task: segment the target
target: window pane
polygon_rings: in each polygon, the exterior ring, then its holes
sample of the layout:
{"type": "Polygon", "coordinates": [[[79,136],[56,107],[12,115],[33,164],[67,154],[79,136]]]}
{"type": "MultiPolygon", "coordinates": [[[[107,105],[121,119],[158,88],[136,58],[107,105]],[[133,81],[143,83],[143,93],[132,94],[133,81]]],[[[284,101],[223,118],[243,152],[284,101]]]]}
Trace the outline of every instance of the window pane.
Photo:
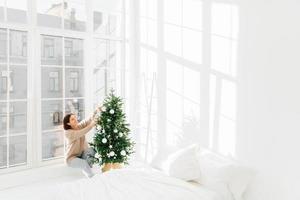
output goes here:
{"type": "Polygon", "coordinates": [[[197,31],[184,28],[182,34],[183,32],[183,45],[182,49],[183,53],[183,57],[191,61],[198,63],[202,63],[202,32],[197,31]]]}
{"type": "Polygon", "coordinates": [[[140,30],[141,36],[140,34],[141,40],[141,42],[147,44],[151,46],[157,46],[157,25],[156,21],[152,20],[149,20],[145,18],[141,18],[140,23],[140,30]]]}
{"type": "Polygon", "coordinates": [[[118,14],[108,14],[101,11],[95,11],[94,14],[94,31],[97,33],[105,35],[116,36],[120,36],[121,28],[121,16],[118,14]]]}
{"type": "Polygon", "coordinates": [[[64,155],[64,132],[62,131],[56,131],[54,132],[46,132],[42,133],[42,159],[46,159],[58,157],[64,155]]]}
{"type": "Polygon", "coordinates": [[[211,38],[211,64],[213,69],[220,72],[224,73],[228,75],[235,75],[235,71],[234,51],[235,41],[223,37],[213,36],[211,38]]]}
{"type": "Polygon", "coordinates": [[[120,84],[118,84],[117,80],[121,80],[121,60],[120,55],[121,49],[120,42],[114,41],[110,41],[109,44],[109,60],[108,64],[109,64],[107,72],[107,82],[108,80],[107,87],[108,91],[112,88],[113,88],[117,91],[119,91],[121,90],[120,86],[121,88],[120,84]]]}
{"type": "Polygon", "coordinates": [[[65,110],[66,108],[65,112],[68,113],[73,113],[77,115],[78,117],[78,121],[83,120],[84,118],[84,100],[80,99],[66,99],[65,106],[65,110]]]}
{"type": "Polygon", "coordinates": [[[167,89],[174,91],[179,94],[182,94],[182,91],[184,86],[183,77],[184,70],[184,66],[178,63],[168,60],[167,63],[167,78],[166,76],[167,89]]]}
{"type": "Polygon", "coordinates": [[[157,15],[157,0],[140,0],[140,16],[152,18],[152,19],[156,19],[157,15]]]}
{"type": "Polygon", "coordinates": [[[66,74],[65,81],[65,87],[66,97],[81,97],[85,94],[83,93],[84,87],[84,71],[83,69],[71,68],[67,68],[65,74],[66,74]]]}
{"type": "Polygon", "coordinates": [[[9,22],[26,23],[27,21],[27,0],[8,0],[10,1],[6,1],[7,7],[7,19],[9,22]]]}
{"type": "Polygon", "coordinates": [[[68,66],[83,66],[83,40],[79,39],[67,38],[65,38],[65,65],[68,66]]]}
{"type": "Polygon", "coordinates": [[[10,166],[13,165],[22,164],[26,164],[27,158],[27,136],[14,136],[9,138],[9,162],[10,166]]]}
{"type": "Polygon", "coordinates": [[[202,30],[202,13],[203,15],[202,8],[202,1],[200,0],[184,0],[183,2],[182,0],[183,6],[183,25],[187,27],[195,29],[202,30]]]}
{"type": "Polygon", "coordinates": [[[3,21],[4,19],[4,12],[5,0],[0,0],[0,21],[3,21]]]}
{"type": "Polygon", "coordinates": [[[10,79],[9,78],[10,84],[9,89],[10,95],[10,99],[26,99],[27,97],[27,68],[23,66],[11,66],[9,71],[10,79]]]}
{"type": "Polygon", "coordinates": [[[63,92],[62,85],[63,85],[62,81],[62,68],[48,67],[42,67],[42,75],[41,79],[42,85],[42,98],[59,98],[63,96],[63,92]]]}
{"type": "Polygon", "coordinates": [[[63,101],[61,100],[53,100],[45,101],[47,100],[43,101],[42,102],[42,130],[50,130],[57,129],[61,128],[63,117],[63,101]]]}
{"type": "Polygon", "coordinates": [[[62,65],[62,39],[61,37],[57,37],[51,36],[42,35],[41,38],[41,56],[42,54],[41,63],[43,65],[62,65]]]}
{"type": "MultiPolygon", "coordinates": [[[[0,103],[0,136],[5,135],[6,135],[7,131],[6,132],[7,126],[7,103],[0,103]]],[[[0,150],[1,152],[1,148],[0,150]]]]}
{"type": "Polygon", "coordinates": [[[61,15],[62,17],[63,4],[62,0],[46,0],[48,1],[42,0],[37,0],[37,21],[38,25],[43,26],[45,26],[55,28],[61,28],[62,24],[62,20],[61,15]]]}
{"type": "Polygon", "coordinates": [[[164,3],[164,16],[165,22],[172,23],[172,24],[181,25],[182,17],[181,18],[182,4],[182,0],[165,0],[164,3]]]}
{"type": "Polygon", "coordinates": [[[107,65],[107,56],[108,44],[107,40],[96,39],[94,42],[95,47],[95,57],[96,67],[100,68],[101,67],[106,67],[107,65]]]}
{"type": "Polygon", "coordinates": [[[232,29],[232,19],[233,21],[232,14],[232,7],[234,7],[230,4],[222,3],[213,3],[212,8],[212,14],[211,12],[212,20],[212,26],[211,24],[212,33],[226,37],[231,37],[232,29]]]}
{"type": "Polygon", "coordinates": [[[107,15],[104,13],[99,11],[95,11],[93,14],[93,22],[94,26],[93,27],[95,32],[101,34],[106,34],[107,30],[106,32],[107,26],[107,15]],[[105,23],[106,20],[106,25],[105,23]]]}
{"type": "Polygon", "coordinates": [[[108,0],[110,1],[104,0],[93,0],[93,8],[96,10],[103,10],[111,12],[121,12],[122,10],[122,0],[108,0]]]}
{"type": "Polygon", "coordinates": [[[84,0],[66,0],[64,6],[64,23],[65,29],[68,29],[80,31],[85,31],[86,27],[86,5],[84,0]]]}
{"type": "MultiPolygon", "coordinates": [[[[167,102],[169,102],[166,109],[167,109],[167,121],[168,121],[179,127],[181,127],[183,122],[183,102],[183,98],[181,94],[177,94],[171,91],[167,91],[167,102]]],[[[174,135],[174,132],[173,133],[174,135]]]]}
{"type": "Polygon", "coordinates": [[[26,32],[18,31],[10,31],[10,62],[13,63],[26,63],[27,61],[27,34],[26,32]]]}
{"type": "Polygon", "coordinates": [[[180,56],[182,53],[182,46],[180,40],[181,42],[182,37],[181,33],[181,29],[180,27],[171,25],[165,24],[164,31],[165,51],[166,51],[175,55],[180,56]]]}
{"type": "Polygon", "coordinates": [[[5,137],[1,137],[0,140],[0,168],[6,168],[7,164],[7,138],[5,137]]]}
{"type": "Polygon", "coordinates": [[[196,70],[191,69],[187,67],[186,66],[183,70],[184,80],[184,85],[183,90],[185,98],[191,100],[195,102],[200,103],[200,93],[201,89],[200,84],[200,72],[196,70]]]}
{"type": "Polygon", "coordinates": [[[11,102],[9,108],[9,114],[10,118],[9,123],[9,134],[24,133],[28,132],[27,131],[27,102],[11,102]]]}
{"type": "Polygon", "coordinates": [[[5,100],[7,97],[7,89],[8,79],[7,66],[3,65],[0,65],[0,100],[5,100]]]}
{"type": "Polygon", "coordinates": [[[104,99],[105,95],[105,90],[106,70],[103,68],[95,68],[93,72],[94,74],[95,91],[94,92],[94,104],[97,105],[104,99]]]}
{"type": "Polygon", "coordinates": [[[7,60],[7,30],[3,29],[0,29],[0,62],[6,62],[7,60]]]}

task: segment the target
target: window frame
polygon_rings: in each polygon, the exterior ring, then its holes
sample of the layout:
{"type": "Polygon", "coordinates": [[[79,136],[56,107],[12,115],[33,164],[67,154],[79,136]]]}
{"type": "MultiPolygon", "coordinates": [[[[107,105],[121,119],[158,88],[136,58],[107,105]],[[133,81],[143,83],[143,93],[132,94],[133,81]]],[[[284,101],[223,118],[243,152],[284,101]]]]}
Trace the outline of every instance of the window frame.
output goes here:
{"type": "MultiPolygon", "coordinates": [[[[37,16],[38,18],[37,6],[32,4],[37,1],[27,0],[26,23],[20,23],[8,21],[6,14],[3,21],[0,21],[0,28],[27,32],[27,102],[27,164],[23,166],[10,167],[5,169],[0,169],[0,174],[4,174],[22,170],[55,164],[59,164],[63,163],[63,158],[43,161],[42,156],[42,152],[41,115],[42,96],[41,85],[41,56],[45,53],[41,51],[41,45],[40,36],[45,35],[57,36],[65,38],[71,38],[82,39],[84,43],[83,48],[84,51],[83,58],[84,77],[92,76],[93,61],[90,60],[94,59],[92,52],[91,54],[93,40],[96,38],[118,41],[122,42],[122,46],[120,54],[122,54],[122,68],[125,63],[125,0],[121,0],[122,4],[123,4],[122,9],[120,25],[121,32],[121,36],[109,36],[93,32],[93,8],[92,1],[87,1],[86,8],[86,26],[85,31],[70,30],[64,28],[64,22],[65,18],[61,16],[62,23],[60,28],[56,28],[46,27],[38,25],[37,16]]],[[[84,78],[85,85],[83,99],[89,99],[94,95],[86,89],[93,86],[93,84],[88,82],[87,78],[84,78]]],[[[84,104],[85,116],[92,110],[93,102],[92,100],[89,101],[85,100],[84,104]]],[[[76,66],[69,66],[69,68],[79,68],[76,66]]],[[[64,54],[64,39],[63,41],[63,56],[64,54]]],[[[9,47],[5,50],[9,52],[9,47]]],[[[64,74],[62,79],[65,79],[64,74]]]]}
{"type": "MultiPolygon", "coordinates": [[[[29,56],[28,52],[26,57],[27,59],[25,63],[20,63],[10,62],[11,53],[10,48],[10,35],[11,31],[16,31],[25,32],[27,36],[27,46],[26,51],[29,52],[31,46],[29,41],[30,39],[30,33],[28,27],[20,26],[18,24],[10,23],[0,23],[0,28],[6,30],[6,53],[7,59],[5,62],[1,62],[0,64],[3,65],[12,72],[11,70],[11,66],[24,67],[28,70],[26,71],[27,81],[27,93],[26,98],[20,98],[12,99],[9,97],[11,92],[14,92],[9,88],[13,81],[6,76],[6,91],[7,95],[6,99],[0,101],[2,103],[7,103],[6,108],[7,119],[6,122],[6,131],[10,130],[11,125],[10,120],[14,115],[7,115],[11,113],[11,107],[12,103],[19,102],[26,102],[26,132],[19,133],[11,135],[7,132],[6,134],[1,136],[1,138],[6,138],[7,160],[8,162],[10,154],[9,136],[10,137],[23,136],[27,136],[26,147],[27,147],[26,164],[17,164],[9,165],[9,163],[6,163],[6,167],[0,169],[0,174],[4,174],[25,169],[28,169],[31,163],[30,161],[31,155],[30,151],[31,149],[31,144],[29,141],[31,140],[32,136],[30,125],[30,109],[31,109],[29,100],[30,98],[29,93],[30,95],[29,87],[30,89],[29,80],[29,75],[32,69],[30,62],[29,56]]],[[[8,76],[12,77],[11,75],[8,76]]],[[[22,46],[23,48],[23,43],[22,46]]]]}

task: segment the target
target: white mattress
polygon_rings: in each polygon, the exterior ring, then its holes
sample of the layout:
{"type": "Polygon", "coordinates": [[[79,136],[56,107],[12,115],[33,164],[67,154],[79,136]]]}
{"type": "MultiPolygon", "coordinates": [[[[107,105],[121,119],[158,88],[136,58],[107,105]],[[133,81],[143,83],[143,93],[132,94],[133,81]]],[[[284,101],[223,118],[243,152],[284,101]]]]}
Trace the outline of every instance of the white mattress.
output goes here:
{"type": "Polygon", "coordinates": [[[117,170],[95,175],[92,179],[82,179],[66,183],[58,184],[52,186],[39,188],[36,192],[33,191],[30,195],[22,196],[22,200],[88,200],[166,200],[225,200],[216,192],[206,188],[196,183],[191,183],[170,177],[154,169],[142,167],[128,168],[117,170]]]}

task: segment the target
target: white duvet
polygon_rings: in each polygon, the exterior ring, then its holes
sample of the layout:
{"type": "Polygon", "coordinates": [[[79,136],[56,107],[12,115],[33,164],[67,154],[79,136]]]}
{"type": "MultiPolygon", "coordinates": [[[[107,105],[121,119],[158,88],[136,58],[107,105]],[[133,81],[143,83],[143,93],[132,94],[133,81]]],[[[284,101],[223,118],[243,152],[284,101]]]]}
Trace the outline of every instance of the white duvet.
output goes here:
{"type": "Polygon", "coordinates": [[[146,171],[131,169],[121,169],[107,172],[102,174],[98,174],[90,179],[81,179],[76,181],[60,184],[46,188],[40,189],[38,193],[33,193],[28,197],[23,196],[21,200],[224,200],[216,192],[207,189],[198,185],[194,185],[176,178],[169,177],[157,171],[146,171]]]}

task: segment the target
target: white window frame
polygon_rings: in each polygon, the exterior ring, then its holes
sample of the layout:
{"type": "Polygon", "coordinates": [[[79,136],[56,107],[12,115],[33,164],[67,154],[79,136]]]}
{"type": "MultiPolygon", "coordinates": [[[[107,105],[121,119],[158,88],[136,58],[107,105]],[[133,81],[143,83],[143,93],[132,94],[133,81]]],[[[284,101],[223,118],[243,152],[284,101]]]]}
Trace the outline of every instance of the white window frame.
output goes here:
{"type": "MultiPolygon", "coordinates": [[[[53,159],[46,161],[42,161],[42,156],[41,111],[41,70],[41,43],[40,39],[41,35],[47,35],[71,38],[82,39],[84,44],[83,66],[84,70],[84,93],[83,99],[92,99],[89,101],[85,101],[85,116],[92,112],[93,108],[93,89],[95,86],[85,77],[89,77],[93,75],[93,64],[94,56],[93,52],[91,53],[94,38],[121,41],[122,43],[121,53],[122,57],[122,64],[121,68],[123,69],[125,65],[125,0],[121,0],[123,4],[121,22],[121,35],[118,37],[109,36],[98,34],[93,32],[93,8],[92,1],[86,1],[86,30],[83,32],[59,28],[42,27],[37,25],[37,0],[27,0],[27,23],[23,24],[8,22],[7,23],[6,8],[4,8],[4,22],[0,22],[0,28],[9,29],[27,32],[27,113],[27,164],[23,166],[11,167],[13,168],[0,169],[0,174],[4,174],[26,169],[55,164],[59,164],[63,163],[63,158],[53,159]]],[[[63,38],[63,50],[62,55],[64,55],[65,47],[63,38]]],[[[63,28],[64,18],[61,17],[63,28]]],[[[124,77],[123,79],[117,81],[125,82],[124,77]]],[[[123,89],[119,93],[124,94],[123,89]]],[[[65,105],[63,105],[63,110],[65,110],[65,105]]],[[[63,74],[63,79],[65,78],[65,74],[63,74]]],[[[6,49],[9,53],[9,48],[6,49]]],[[[124,72],[121,69],[121,74],[124,72]]],[[[63,84],[63,91],[65,87],[63,84]]],[[[76,65],[74,68],[78,68],[76,65]]]]}
{"type": "MultiPolygon", "coordinates": [[[[30,95],[30,85],[29,87],[30,74],[32,67],[30,63],[30,61],[29,52],[27,55],[27,61],[26,63],[18,64],[13,64],[14,66],[16,65],[22,67],[26,67],[27,71],[27,97],[24,99],[18,99],[12,100],[9,98],[10,94],[8,93],[12,92],[10,87],[11,85],[9,77],[7,77],[7,92],[7,96],[6,100],[0,100],[0,102],[7,102],[11,103],[16,102],[26,102],[27,106],[26,110],[27,112],[27,121],[26,128],[27,126],[26,133],[15,134],[17,136],[27,135],[27,160],[25,165],[18,165],[20,164],[9,166],[8,163],[6,168],[1,168],[0,170],[0,174],[10,173],[11,172],[26,169],[28,169],[30,165],[30,158],[31,144],[29,141],[31,140],[32,136],[30,124],[31,119],[30,118],[30,111],[31,107],[29,102],[30,98],[29,93],[30,95]]],[[[6,67],[10,66],[10,46],[9,48],[10,31],[23,31],[27,33],[27,51],[28,53],[31,46],[30,45],[30,36],[28,28],[24,26],[16,24],[6,23],[1,22],[0,27],[7,30],[7,39],[6,43],[7,47],[6,51],[7,61],[3,63],[0,63],[1,65],[5,65],[6,67]]],[[[8,132],[5,137],[7,138],[7,161],[9,160],[9,148],[8,137],[12,137],[14,136],[9,136],[8,132]]],[[[11,116],[8,116],[6,122],[6,129],[7,133],[10,128],[10,120],[11,116]]],[[[10,113],[10,106],[6,106],[7,108],[7,114],[10,113]]]]}

